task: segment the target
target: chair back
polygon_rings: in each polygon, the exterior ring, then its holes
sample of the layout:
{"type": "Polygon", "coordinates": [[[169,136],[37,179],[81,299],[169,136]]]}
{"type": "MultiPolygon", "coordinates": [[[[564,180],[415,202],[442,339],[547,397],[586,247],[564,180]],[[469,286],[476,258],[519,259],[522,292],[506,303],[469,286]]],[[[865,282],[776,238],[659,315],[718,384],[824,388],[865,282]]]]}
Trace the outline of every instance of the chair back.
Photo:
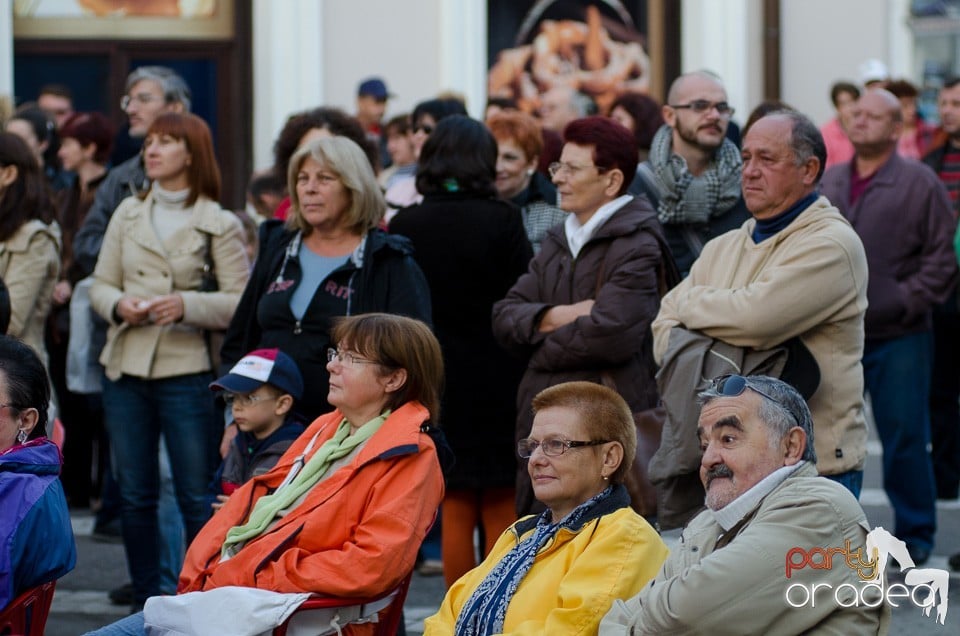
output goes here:
{"type": "Polygon", "coordinates": [[[47,619],[54,594],[56,581],[51,581],[27,590],[14,599],[0,614],[0,636],[43,636],[47,619]]]}
{"type": "MultiPolygon", "coordinates": [[[[374,632],[375,636],[395,636],[403,616],[403,607],[412,577],[411,571],[400,583],[397,587],[378,597],[357,599],[321,597],[311,597],[298,607],[285,623],[274,629],[273,636],[287,636],[287,631],[290,624],[298,614],[311,611],[324,610],[328,612],[337,608],[353,608],[361,605],[360,618],[378,614],[378,621],[374,632]],[[369,605],[376,607],[383,601],[387,601],[387,606],[367,613],[361,607],[369,605]]],[[[350,623],[345,623],[339,626],[344,627],[350,623]]]]}

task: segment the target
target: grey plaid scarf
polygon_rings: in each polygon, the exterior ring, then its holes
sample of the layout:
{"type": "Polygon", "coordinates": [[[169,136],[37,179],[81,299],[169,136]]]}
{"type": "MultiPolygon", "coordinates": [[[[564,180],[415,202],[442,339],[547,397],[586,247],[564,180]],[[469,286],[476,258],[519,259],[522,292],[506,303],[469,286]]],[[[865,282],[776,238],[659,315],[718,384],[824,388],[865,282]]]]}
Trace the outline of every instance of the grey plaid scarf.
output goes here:
{"type": "Polygon", "coordinates": [[[659,220],[664,224],[695,224],[706,223],[710,218],[724,213],[738,201],[741,191],[740,183],[742,162],[738,148],[726,138],[716,154],[713,164],[699,177],[694,177],[689,171],[685,160],[672,152],[672,129],[665,124],[658,130],[652,142],[649,160],[660,186],[661,196],[658,208],[659,220]]]}

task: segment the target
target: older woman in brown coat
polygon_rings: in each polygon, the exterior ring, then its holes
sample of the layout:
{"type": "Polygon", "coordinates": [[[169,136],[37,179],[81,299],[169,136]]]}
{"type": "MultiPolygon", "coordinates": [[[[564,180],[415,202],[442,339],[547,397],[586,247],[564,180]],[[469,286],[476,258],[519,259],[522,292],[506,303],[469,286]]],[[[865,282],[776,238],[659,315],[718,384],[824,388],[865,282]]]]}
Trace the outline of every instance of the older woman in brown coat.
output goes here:
{"type": "MultiPolygon", "coordinates": [[[[493,310],[495,336],[504,348],[530,357],[518,394],[517,440],[528,437],[532,424],[531,401],[543,389],[565,381],[583,380],[613,384],[634,411],[653,407],[657,401],[650,324],[659,309],[658,270],[669,256],[663,248],[663,233],[654,211],[645,198],[634,198],[625,193],[637,165],[637,149],[631,132],[608,118],[592,117],[573,121],[565,130],[561,161],[550,166],[561,208],[569,214],[565,222],[549,231],[530,267],[493,310]]],[[[517,512],[524,515],[538,509],[525,467],[517,472],[517,512]]]]}

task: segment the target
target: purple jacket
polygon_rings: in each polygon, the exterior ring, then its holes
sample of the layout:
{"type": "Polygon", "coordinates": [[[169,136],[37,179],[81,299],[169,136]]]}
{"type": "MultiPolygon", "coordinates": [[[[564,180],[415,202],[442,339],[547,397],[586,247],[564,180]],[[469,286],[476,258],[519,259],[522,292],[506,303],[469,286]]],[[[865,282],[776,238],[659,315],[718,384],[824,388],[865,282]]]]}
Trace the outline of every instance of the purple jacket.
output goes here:
{"type": "Polygon", "coordinates": [[[957,264],[953,249],[953,239],[957,225],[946,189],[933,170],[917,161],[903,158],[895,153],[875,174],[862,195],[853,206],[849,203],[852,161],[827,169],[821,183],[821,193],[831,201],[849,221],[863,242],[867,257],[869,273],[867,296],[869,305],[865,317],[865,334],[867,339],[887,339],[932,329],[931,309],[949,296],[957,275],[957,264]]]}
{"type": "Polygon", "coordinates": [[[62,466],[62,457],[56,444],[42,437],[0,456],[0,560],[0,609],[5,608],[17,595],[34,586],[57,579],[73,569],[76,562],[76,549],[67,505],[62,486],[58,477],[62,466]]]}

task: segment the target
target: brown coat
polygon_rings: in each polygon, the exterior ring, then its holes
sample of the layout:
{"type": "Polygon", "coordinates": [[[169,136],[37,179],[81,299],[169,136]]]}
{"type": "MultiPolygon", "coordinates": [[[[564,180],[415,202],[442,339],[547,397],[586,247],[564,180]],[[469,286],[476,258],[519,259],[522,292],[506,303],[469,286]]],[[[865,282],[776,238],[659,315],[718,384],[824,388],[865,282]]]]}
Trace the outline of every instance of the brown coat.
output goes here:
{"type": "MultiPolygon", "coordinates": [[[[494,333],[500,345],[520,355],[529,356],[529,362],[518,392],[517,439],[527,437],[532,427],[531,400],[541,390],[567,381],[584,380],[599,383],[604,372],[608,372],[616,383],[617,389],[634,412],[656,406],[658,397],[654,376],[656,369],[653,359],[650,323],[659,311],[658,270],[662,259],[660,244],[662,229],[650,204],[643,198],[635,198],[608,219],[574,258],[568,246],[563,224],[550,229],[529,269],[493,309],[494,333]],[[546,335],[537,331],[543,312],[555,305],[576,303],[588,299],[596,300],[591,313],[546,335]]],[[[531,512],[534,502],[526,467],[523,462],[518,469],[517,507],[520,514],[531,512]]]]}

